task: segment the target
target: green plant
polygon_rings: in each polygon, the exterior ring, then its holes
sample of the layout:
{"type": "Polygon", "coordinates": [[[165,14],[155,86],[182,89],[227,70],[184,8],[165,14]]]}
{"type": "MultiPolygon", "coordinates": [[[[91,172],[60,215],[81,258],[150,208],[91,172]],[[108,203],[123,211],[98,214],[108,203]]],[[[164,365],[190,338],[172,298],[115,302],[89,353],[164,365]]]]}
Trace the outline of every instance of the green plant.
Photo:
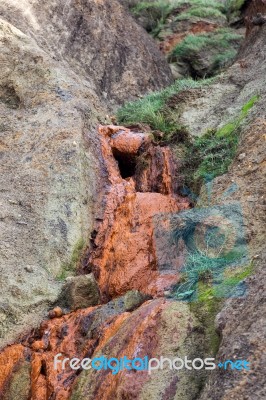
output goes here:
{"type": "Polygon", "coordinates": [[[211,83],[211,79],[196,81],[192,79],[181,79],[183,80],[178,80],[172,85],[160,91],[151,93],[144,97],[144,98],[134,102],[127,103],[118,110],[117,115],[118,122],[124,124],[144,123],[149,125],[152,129],[161,131],[167,134],[174,131],[177,124],[173,120],[169,114],[169,110],[165,108],[167,100],[172,96],[179,93],[184,90],[195,88],[200,88],[211,83]]]}
{"type": "Polygon", "coordinates": [[[214,70],[218,70],[225,67],[225,66],[230,64],[236,57],[237,53],[237,50],[235,49],[230,49],[228,50],[223,52],[219,54],[215,54],[212,59],[213,65],[214,70]]]}
{"type": "Polygon", "coordinates": [[[240,125],[247,116],[250,110],[259,99],[259,95],[254,95],[243,105],[239,116],[218,129],[210,129],[202,137],[197,137],[191,145],[187,147],[187,152],[185,157],[184,166],[186,172],[185,176],[186,184],[190,187],[193,183],[197,187],[204,181],[209,181],[218,176],[226,173],[236,153],[239,139],[240,125]]]}
{"type": "Polygon", "coordinates": [[[225,7],[228,13],[232,13],[236,11],[239,11],[243,6],[246,1],[247,0],[226,0],[225,5],[225,7]]]}
{"type": "MultiPolygon", "coordinates": [[[[233,62],[236,55],[239,44],[243,37],[242,35],[235,33],[232,29],[226,28],[220,28],[212,32],[187,35],[174,49],[170,55],[169,58],[172,62],[181,61],[189,67],[190,74],[194,76],[208,76],[215,75],[220,69],[233,62]]],[[[215,11],[219,12],[221,11],[217,10],[215,11]]],[[[208,8],[205,13],[207,13],[208,8]]]]}
{"type": "Polygon", "coordinates": [[[213,47],[219,50],[224,49],[228,50],[231,44],[242,39],[242,35],[237,34],[231,30],[227,28],[222,28],[224,29],[219,29],[213,32],[203,33],[196,35],[191,34],[185,37],[183,41],[177,45],[173,51],[172,55],[176,57],[186,57],[195,55],[195,52],[198,52],[203,49],[213,47]]]}
{"type": "Polygon", "coordinates": [[[206,349],[209,354],[210,350],[214,356],[219,349],[220,339],[215,327],[215,318],[218,313],[222,307],[223,301],[219,298],[215,297],[214,289],[210,283],[199,282],[198,289],[198,297],[197,301],[189,303],[191,311],[196,315],[198,319],[201,323],[204,329],[205,337],[205,343],[206,349]]]}
{"type": "Polygon", "coordinates": [[[254,265],[251,261],[247,266],[235,268],[233,268],[225,270],[220,283],[214,287],[214,295],[217,297],[225,297],[229,296],[242,281],[253,273],[254,269],[254,265]]]}
{"type": "Polygon", "coordinates": [[[226,17],[223,13],[223,12],[216,8],[210,6],[208,7],[192,7],[188,10],[178,15],[174,20],[179,21],[189,19],[192,17],[207,18],[212,18],[216,19],[216,18],[224,20],[226,17]]]}
{"type": "Polygon", "coordinates": [[[226,14],[228,21],[230,22],[232,19],[237,18],[240,16],[240,12],[242,8],[246,1],[247,0],[226,0],[225,4],[226,14]]]}
{"type": "Polygon", "coordinates": [[[223,3],[215,0],[189,0],[191,1],[185,0],[180,0],[179,4],[181,5],[182,3],[185,4],[189,3],[192,6],[196,7],[208,8],[212,8],[217,9],[223,12],[227,11],[223,3]]]}
{"type": "Polygon", "coordinates": [[[219,274],[224,271],[227,265],[231,264],[240,260],[243,254],[233,251],[232,251],[225,255],[216,258],[212,258],[203,252],[198,250],[194,252],[189,253],[186,258],[186,262],[184,268],[182,272],[182,278],[183,282],[176,287],[175,293],[175,297],[179,299],[186,299],[192,296],[197,296],[197,286],[200,281],[206,282],[206,275],[209,280],[215,274],[219,274]]]}
{"type": "Polygon", "coordinates": [[[254,95],[242,106],[241,113],[241,120],[243,120],[247,115],[249,111],[259,99],[259,95],[254,95]]]}
{"type": "Polygon", "coordinates": [[[140,2],[131,9],[131,11],[136,18],[141,17],[146,19],[145,27],[148,32],[151,32],[152,35],[155,36],[159,33],[164,24],[167,17],[170,13],[174,7],[173,3],[169,1],[164,1],[158,1],[148,2],[146,1],[140,2]]]}

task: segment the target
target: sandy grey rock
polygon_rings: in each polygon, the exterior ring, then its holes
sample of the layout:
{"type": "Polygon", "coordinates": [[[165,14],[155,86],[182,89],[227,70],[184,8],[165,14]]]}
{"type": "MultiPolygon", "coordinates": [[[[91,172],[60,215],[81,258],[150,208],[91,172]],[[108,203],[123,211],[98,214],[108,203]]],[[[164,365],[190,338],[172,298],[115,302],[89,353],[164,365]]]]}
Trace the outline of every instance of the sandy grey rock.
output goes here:
{"type": "Polygon", "coordinates": [[[237,168],[237,159],[230,168],[229,173],[215,179],[212,192],[212,204],[226,204],[230,209],[230,204],[237,203],[241,205],[243,216],[243,229],[248,231],[246,237],[249,257],[254,266],[254,271],[252,275],[244,280],[247,290],[244,297],[227,299],[221,311],[216,318],[216,326],[221,336],[221,344],[216,359],[221,360],[247,359],[250,363],[250,370],[245,372],[216,370],[211,373],[202,394],[198,399],[205,400],[210,398],[214,400],[247,399],[254,400],[264,398],[266,394],[265,390],[266,384],[265,373],[266,335],[266,325],[265,321],[266,309],[266,284],[265,263],[266,259],[265,246],[266,225],[264,204],[265,192],[265,166],[262,161],[256,170],[250,171],[254,155],[265,157],[265,147],[263,143],[263,133],[266,127],[266,119],[258,118],[244,133],[239,148],[240,153],[247,153],[242,162],[241,169],[237,168]],[[223,196],[231,185],[233,180],[237,189],[226,197],[226,201],[223,196]],[[249,201],[250,193],[252,193],[257,200],[249,201]]]}
{"type": "Polygon", "coordinates": [[[30,390],[31,383],[30,380],[31,367],[30,362],[24,362],[16,367],[16,371],[11,379],[5,392],[2,396],[2,400],[27,400],[30,390]]]}

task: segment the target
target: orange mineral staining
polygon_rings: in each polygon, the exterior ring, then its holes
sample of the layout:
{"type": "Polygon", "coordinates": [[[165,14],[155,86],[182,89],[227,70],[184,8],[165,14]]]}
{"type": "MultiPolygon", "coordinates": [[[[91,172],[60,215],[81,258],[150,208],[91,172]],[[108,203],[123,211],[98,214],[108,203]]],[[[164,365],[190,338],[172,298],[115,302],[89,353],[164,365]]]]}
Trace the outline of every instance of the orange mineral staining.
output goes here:
{"type": "Polygon", "coordinates": [[[161,275],[158,270],[158,263],[154,235],[154,224],[153,217],[160,213],[173,213],[189,207],[188,201],[182,198],[175,193],[174,183],[172,178],[174,165],[170,148],[154,145],[149,135],[124,128],[115,126],[104,126],[99,129],[101,140],[103,157],[109,177],[110,184],[106,191],[105,200],[105,213],[102,223],[97,228],[97,235],[94,242],[95,249],[90,256],[89,263],[97,277],[102,296],[105,301],[123,294],[132,289],[136,289],[153,296],[162,296],[169,287],[178,282],[178,271],[174,269],[168,273],[161,275]],[[140,173],[137,167],[138,157],[147,158],[144,162],[144,168],[140,173]]]}

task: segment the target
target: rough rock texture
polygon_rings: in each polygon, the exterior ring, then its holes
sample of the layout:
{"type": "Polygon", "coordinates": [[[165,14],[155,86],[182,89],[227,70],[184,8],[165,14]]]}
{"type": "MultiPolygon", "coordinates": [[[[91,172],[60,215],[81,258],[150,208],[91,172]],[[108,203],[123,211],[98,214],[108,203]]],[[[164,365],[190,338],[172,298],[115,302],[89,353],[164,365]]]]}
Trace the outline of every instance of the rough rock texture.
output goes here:
{"type": "Polygon", "coordinates": [[[242,208],[245,224],[243,228],[246,232],[249,254],[254,263],[255,273],[252,277],[245,279],[248,286],[247,294],[244,298],[234,299],[229,299],[220,313],[217,317],[216,325],[222,339],[217,358],[222,360],[231,359],[248,359],[250,363],[250,371],[244,374],[233,371],[218,371],[212,374],[200,399],[224,400],[235,399],[243,400],[247,399],[254,400],[265,398],[266,394],[265,365],[266,343],[266,324],[265,320],[266,310],[266,286],[265,263],[266,259],[265,248],[266,223],[265,216],[265,198],[266,174],[265,161],[266,157],[265,148],[266,119],[256,119],[252,125],[246,130],[243,136],[236,159],[230,168],[229,173],[215,180],[212,192],[212,204],[227,204],[230,208],[230,203],[239,202],[242,208]],[[237,190],[228,193],[228,189],[233,184],[237,190]],[[226,198],[223,196],[227,192],[226,198]]]}
{"type": "Polygon", "coordinates": [[[220,128],[229,122],[234,121],[239,117],[242,107],[250,100],[252,96],[259,95],[261,98],[249,115],[251,121],[255,116],[263,114],[265,99],[265,92],[264,88],[265,84],[265,33],[266,25],[259,27],[254,27],[251,35],[247,37],[238,55],[236,62],[225,72],[215,79],[213,83],[201,89],[194,89],[179,96],[176,105],[180,118],[179,122],[187,127],[189,131],[192,135],[200,135],[212,128],[220,128]]]}
{"type": "Polygon", "coordinates": [[[0,61],[0,144],[1,166],[0,183],[1,187],[0,210],[1,253],[0,308],[0,346],[11,340],[20,332],[41,320],[49,303],[55,300],[61,285],[56,278],[62,280],[73,271],[92,228],[95,199],[101,199],[100,186],[104,181],[104,172],[101,168],[101,156],[98,137],[95,127],[99,120],[104,121],[108,110],[105,103],[107,97],[109,110],[125,98],[129,99],[145,91],[158,88],[171,81],[170,70],[152,41],[123,10],[116,1],[12,1],[0,0],[0,40],[1,44],[0,61]]]}
{"type": "Polygon", "coordinates": [[[201,374],[196,374],[172,370],[156,371],[149,375],[147,371],[137,372],[125,370],[114,376],[111,370],[95,371],[73,371],[67,364],[64,371],[61,364],[54,370],[54,356],[61,352],[63,357],[94,358],[102,355],[119,358],[125,355],[129,358],[142,357],[159,357],[163,355],[174,358],[187,356],[192,358],[196,355],[202,354],[202,342],[203,336],[200,332],[198,323],[195,317],[191,314],[187,305],[161,299],[148,301],[132,313],[126,311],[127,307],[127,301],[125,296],[100,307],[92,307],[69,314],[63,317],[43,322],[40,329],[31,338],[27,338],[22,345],[15,345],[7,348],[0,356],[1,375],[0,380],[1,399],[7,400],[15,386],[14,381],[24,382],[22,397],[28,388],[27,359],[31,359],[31,400],[45,400],[50,397],[57,400],[72,399],[123,399],[125,395],[131,399],[146,399],[147,395],[152,399],[169,399],[174,395],[183,400],[192,400],[197,392],[202,378],[201,374]],[[193,378],[193,384],[187,384],[193,378]]]}
{"type": "Polygon", "coordinates": [[[79,309],[88,307],[98,305],[100,301],[98,286],[93,274],[89,274],[87,275],[83,275],[72,277],[68,277],[63,287],[57,303],[73,311],[79,309]]]}
{"type": "MultiPolygon", "coordinates": [[[[259,91],[260,97],[249,116],[253,123],[246,122],[238,153],[228,173],[213,181],[211,205],[239,202],[242,206],[248,246],[256,268],[254,276],[247,279],[248,290],[247,297],[227,300],[215,323],[222,339],[216,360],[247,358],[250,362],[250,371],[246,373],[215,371],[211,373],[201,393],[204,375],[184,370],[177,373],[166,369],[155,373],[124,371],[114,376],[110,371],[74,371],[69,368],[54,370],[54,356],[60,352],[67,357],[94,357],[104,354],[111,357],[159,356],[206,357],[204,329],[191,312],[187,303],[158,298],[145,302],[147,296],[141,292],[159,296],[177,280],[181,260],[175,259],[168,250],[167,233],[161,241],[154,228],[157,214],[175,213],[181,209],[189,208],[189,202],[177,196],[177,187],[172,178],[176,174],[170,148],[155,145],[149,136],[137,130],[114,126],[100,127],[99,142],[91,132],[98,119],[97,114],[88,121],[88,109],[84,109],[84,98],[90,99],[91,115],[103,109],[87,81],[82,76],[78,79],[63,67],[58,70],[57,63],[18,30],[6,24],[1,32],[6,35],[4,44],[13,53],[6,58],[3,83],[1,87],[1,108],[9,123],[3,139],[10,130],[15,142],[16,158],[9,159],[6,155],[11,145],[1,141],[1,148],[6,166],[3,177],[7,190],[17,183],[16,200],[4,196],[3,229],[9,240],[20,240],[17,246],[8,248],[5,241],[6,266],[13,272],[12,276],[3,270],[3,287],[12,289],[11,293],[1,305],[1,320],[16,333],[24,326],[20,321],[16,331],[6,316],[14,314],[14,324],[19,313],[25,312],[25,295],[33,296],[36,301],[50,301],[57,297],[57,284],[51,293],[36,298],[34,278],[23,284],[24,276],[37,276],[43,285],[58,272],[72,268],[83,250],[84,257],[79,269],[93,270],[99,283],[103,300],[115,299],[104,305],[87,308],[64,315],[58,306],[49,313],[51,319],[43,322],[38,329],[26,334],[19,343],[5,348],[0,355],[0,397],[4,400],[18,399],[47,400],[112,399],[196,400],[263,399],[265,395],[265,294],[265,274],[263,250],[265,233],[264,215],[265,207],[264,179],[265,161],[265,120],[263,84],[265,77],[265,26],[253,26],[237,63],[205,92],[195,91],[187,93],[181,115],[192,133],[201,134],[209,127],[216,127],[237,116],[243,104],[259,91]],[[43,218],[48,221],[72,190],[71,197],[81,196],[82,200],[77,200],[77,212],[68,207],[63,217],[83,222],[82,228],[73,228],[79,235],[69,238],[61,223],[47,225],[53,234],[53,242],[42,248],[41,256],[54,244],[56,251],[48,254],[49,267],[53,269],[46,279],[31,261],[17,267],[18,254],[27,261],[29,256],[36,257],[36,246],[28,248],[27,231],[19,235],[16,230],[9,232],[4,224],[15,224],[32,232],[31,240],[39,240],[43,218]],[[69,127],[62,122],[60,112],[70,116],[71,139],[62,149],[77,148],[91,161],[77,170],[71,159],[71,155],[60,152],[69,127]],[[25,204],[20,197],[28,188],[32,177],[30,196],[48,196],[48,209],[44,200],[18,215],[14,212],[25,204]],[[70,185],[51,187],[50,180],[62,173],[65,178],[64,159],[72,172],[70,185]],[[96,221],[90,238],[93,252],[82,244],[88,239],[79,233],[91,231],[93,204],[91,197],[97,194],[99,206],[94,214],[96,221]],[[44,58],[28,64],[35,66],[26,70],[28,52],[32,53],[32,47],[44,58]],[[63,266],[49,261],[54,253],[62,263],[60,248],[69,253],[63,266]],[[31,128],[15,122],[20,114],[34,122],[31,128]],[[36,173],[41,174],[48,179],[44,189],[39,189],[40,178],[35,182],[36,173]],[[82,198],[78,184],[91,191],[82,198]],[[23,140],[27,132],[32,139],[31,148],[23,140]],[[43,74],[39,62],[50,70],[48,75],[43,74]],[[18,67],[13,70],[8,64],[14,65],[19,50],[18,67]],[[93,181],[100,177],[101,193],[93,181]],[[165,268],[169,261],[174,265],[172,271],[165,268]],[[37,80],[35,74],[40,74],[45,82],[37,80]],[[19,298],[18,283],[24,290],[19,298]],[[54,141],[63,126],[57,145],[54,141]],[[28,170],[22,161],[33,164],[28,170]],[[10,278],[15,280],[15,285],[10,288],[10,278]],[[17,219],[20,215],[27,216],[26,220],[17,219]],[[30,212],[39,217],[32,220],[30,212]],[[14,170],[12,177],[7,173],[14,170]],[[25,170],[28,174],[23,181],[25,170]]],[[[27,303],[29,312],[41,315],[46,306],[34,307],[30,296],[27,303]]],[[[161,218],[159,230],[167,232],[167,219],[161,218]]],[[[206,200],[206,193],[202,192],[199,206],[210,205],[206,200]]],[[[74,153],[75,163],[82,158],[74,153]]]]}
{"type": "MultiPolygon", "coordinates": [[[[160,299],[146,303],[127,318],[116,333],[113,332],[112,337],[108,336],[109,340],[101,343],[95,351],[94,356],[106,355],[111,358],[115,353],[117,358],[125,356],[132,358],[138,357],[142,358],[147,355],[151,358],[166,355],[170,358],[187,356],[192,357],[202,353],[200,341],[203,335],[198,333],[199,325],[195,317],[190,313],[187,305],[160,299]]],[[[152,400],[176,398],[182,400],[192,400],[197,392],[202,378],[202,374],[182,370],[178,371],[163,369],[165,370],[153,371],[149,376],[146,370],[137,372],[124,370],[113,376],[110,371],[83,371],[78,378],[73,390],[70,400],[87,399],[102,399],[106,400],[113,399],[121,400],[125,398],[130,399],[139,399],[143,400],[148,398],[152,400]]]]}
{"type": "Polygon", "coordinates": [[[248,1],[246,4],[246,8],[244,13],[246,29],[246,36],[249,36],[252,32],[252,35],[256,35],[260,30],[261,23],[261,20],[264,20],[264,26],[266,22],[266,10],[265,1],[263,0],[257,0],[255,1],[248,1]],[[256,18],[258,18],[258,13],[259,14],[264,18],[260,19],[260,23],[259,23],[255,25],[256,18]]]}
{"type": "Polygon", "coordinates": [[[55,278],[67,269],[74,270],[82,245],[92,227],[94,200],[98,191],[98,178],[101,174],[99,146],[93,127],[97,122],[97,113],[101,110],[99,102],[88,83],[62,68],[42,50],[38,47],[34,41],[6,22],[2,21],[0,34],[2,43],[0,96],[1,120],[0,126],[1,144],[1,219],[1,277],[0,326],[1,346],[5,337],[13,337],[34,319],[41,318],[48,302],[55,300],[60,284],[55,278]]]}
{"type": "MultiPolygon", "coordinates": [[[[250,370],[245,373],[230,371],[217,370],[211,374],[199,399],[226,400],[232,399],[245,400],[256,400],[265,398],[266,394],[265,368],[266,336],[265,316],[266,312],[265,299],[266,278],[265,273],[265,173],[265,142],[266,124],[265,103],[266,99],[265,88],[265,49],[266,24],[259,27],[253,25],[239,55],[239,59],[224,75],[219,83],[210,86],[204,95],[197,97],[195,92],[193,101],[187,103],[188,114],[184,113],[183,117],[189,124],[192,133],[203,133],[207,127],[221,126],[237,116],[242,105],[254,94],[259,94],[260,98],[242,129],[242,135],[237,154],[233,163],[230,167],[228,173],[214,180],[209,194],[202,190],[199,206],[227,205],[230,209],[230,204],[241,204],[244,222],[242,228],[245,233],[250,259],[254,262],[254,272],[252,276],[246,279],[247,293],[245,297],[228,299],[216,320],[217,329],[222,339],[216,359],[221,360],[248,359],[250,363],[250,370]]],[[[253,15],[252,10],[256,9],[256,3],[251,2],[251,9],[246,10],[251,19],[253,15]]],[[[265,3],[263,9],[266,13],[265,3]]]]}
{"type": "Polygon", "coordinates": [[[99,97],[107,98],[109,102],[109,108],[112,101],[120,102],[140,95],[148,90],[153,90],[170,83],[172,79],[169,67],[152,40],[143,31],[116,0],[111,0],[107,2],[103,0],[56,0],[44,2],[37,0],[30,1],[26,0],[22,1],[14,0],[9,1],[1,0],[0,11],[6,20],[34,38],[40,47],[61,63],[66,64],[79,76],[84,76],[90,81],[99,97]]]}
{"type": "MultiPolygon", "coordinates": [[[[88,264],[85,268],[93,271],[98,281],[102,296],[105,301],[116,296],[121,295],[132,289],[136,289],[150,295],[163,295],[165,290],[178,281],[178,263],[168,270],[160,271],[158,267],[160,255],[156,247],[155,228],[153,218],[156,214],[165,213],[172,213],[189,207],[189,202],[175,193],[172,180],[171,159],[170,148],[154,146],[147,135],[117,126],[102,126],[99,130],[101,138],[103,157],[109,176],[109,185],[105,187],[106,193],[104,200],[105,208],[103,216],[96,216],[100,220],[95,228],[95,238],[92,246],[93,250],[89,256],[88,264]],[[153,156],[153,161],[144,166],[142,173],[135,175],[134,163],[139,163],[136,159],[137,153],[145,144],[153,156]],[[124,164],[118,163],[122,154],[124,164]]],[[[140,156],[147,154],[148,150],[140,156]]]]}

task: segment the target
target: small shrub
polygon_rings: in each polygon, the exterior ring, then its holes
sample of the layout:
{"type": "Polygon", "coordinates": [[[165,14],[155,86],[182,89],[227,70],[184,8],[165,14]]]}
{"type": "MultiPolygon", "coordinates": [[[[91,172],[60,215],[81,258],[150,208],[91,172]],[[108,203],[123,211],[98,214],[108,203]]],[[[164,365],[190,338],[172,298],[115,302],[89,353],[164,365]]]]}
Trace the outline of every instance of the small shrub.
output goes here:
{"type": "Polygon", "coordinates": [[[236,57],[237,53],[237,50],[235,49],[230,49],[222,53],[218,54],[215,55],[212,60],[214,70],[218,70],[232,63],[236,57]]]}
{"type": "Polygon", "coordinates": [[[163,26],[167,17],[172,10],[173,6],[170,2],[160,1],[148,2],[140,2],[135,6],[131,10],[133,14],[137,19],[141,17],[146,19],[145,29],[150,32],[155,36],[160,30],[163,26]]]}
{"type": "Polygon", "coordinates": [[[183,277],[182,278],[183,282],[181,284],[177,285],[174,296],[179,299],[186,299],[196,295],[197,286],[199,281],[206,282],[206,276],[208,276],[208,280],[210,281],[213,274],[223,273],[227,265],[240,260],[243,254],[232,251],[225,256],[225,255],[215,258],[211,258],[207,255],[200,251],[196,251],[188,254],[186,260],[184,268],[182,273],[183,277]]]}
{"type": "Polygon", "coordinates": [[[225,7],[228,13],[232,13],[238,11],[240,11],[246,1],[247,0],[226,0],[225,5],[225,7]]]}

